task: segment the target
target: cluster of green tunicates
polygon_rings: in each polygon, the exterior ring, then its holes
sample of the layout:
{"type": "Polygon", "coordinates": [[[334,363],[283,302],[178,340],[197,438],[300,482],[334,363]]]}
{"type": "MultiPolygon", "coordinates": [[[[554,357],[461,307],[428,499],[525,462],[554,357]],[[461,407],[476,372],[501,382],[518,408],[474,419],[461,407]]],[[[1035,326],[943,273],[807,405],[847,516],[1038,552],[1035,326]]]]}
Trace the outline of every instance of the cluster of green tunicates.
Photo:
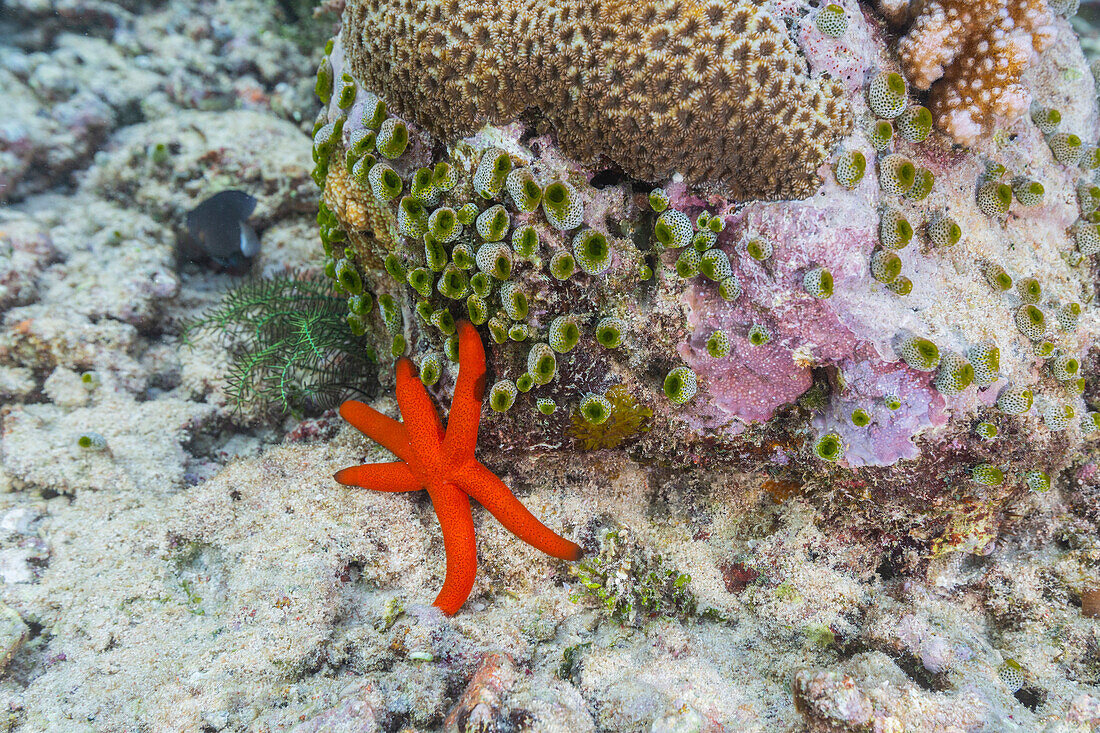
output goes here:
{"type": "MultiPolygon", "coordinates": [[[[727,254],[717,244],[718,236],[725,228],[725,218],[702,211],[693,222],[687,214],[674,208],[668,208],[668,195],[661,189],[656,189],[649,194],[650,206],[661,212],[654,224],[653,237],[659,249],[681,250],[674,264],[675,273],[684,280],[701,275],[719,284],[719,296],[726,300],[736,300],[742,292],[740,282],[734,273],[727,254]]],[[[771,244],[760,241],[760,249],[751,251],[749,255],[765,260],[771,253],[771,244]]]]}

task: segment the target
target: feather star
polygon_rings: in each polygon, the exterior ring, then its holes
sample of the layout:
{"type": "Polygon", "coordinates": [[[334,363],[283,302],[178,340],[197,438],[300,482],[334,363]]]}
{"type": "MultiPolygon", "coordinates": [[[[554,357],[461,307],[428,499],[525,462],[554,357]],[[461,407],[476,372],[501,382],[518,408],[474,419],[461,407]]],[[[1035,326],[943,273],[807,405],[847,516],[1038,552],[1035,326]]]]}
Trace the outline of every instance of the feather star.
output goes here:
{"type": "Polygon", "coordinates": [[[486,508],[508,530],[532,546],[558,559],[577,561],[583,554],[581,547],[555,533],[533,516],[495,474],[474,457],[486,380],[486,360],[483,344],[475,327],[468,320],[457,323],[459,338],[459,371],[446,430],[410,359],[403,357],[396,363],[396,396],[403,423],[388,417],[361,402],[352,400],[342,403],[339,414],[348,422],[397,456],[400,461],[352,466],[333,475],[338,483],[384,492],[427,491],[440,524],[446,555],[446,571],[443,586],[433,604],[451,616],[464,604],[472,589],[476,573],[477,557],[470,497],[486,508]]]}

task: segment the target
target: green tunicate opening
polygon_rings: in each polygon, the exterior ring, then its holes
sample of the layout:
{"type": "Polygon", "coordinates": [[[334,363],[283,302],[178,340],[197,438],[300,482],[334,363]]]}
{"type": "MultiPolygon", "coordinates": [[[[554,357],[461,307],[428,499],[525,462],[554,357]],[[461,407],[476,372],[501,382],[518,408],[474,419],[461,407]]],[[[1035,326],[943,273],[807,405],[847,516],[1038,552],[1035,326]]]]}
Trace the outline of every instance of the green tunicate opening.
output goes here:
{"type": "Polygon", "coordinates": [[[429,297],[431,290],[431,275],[428,269],[420,267],[409,272],[407,276],[407,283],[423,297],[429,297]]]}
{"type": "Polygon", "coordinates": [[[1079,364],[1076,359],[1071,358],[1062,363],[1062,370],[1067,374],[1071,376],[1076,374],[1079,368],[1079,364]]]}
{"type": "Polygon", "coordinates": [[[1041,329],[1045,328],[1045,316],[1041,310],[1033,305],[1028,305],[1025,312],[1029,322],[1038,328],[1041,329]]]}
{"type": "Polygon", "coordinates": [[[528,373],[526,373],[517,378],[516,382],[516,386],[519,391],[525,393],[531,390],[535,385],[534,377],[528,373]]]}
{"type": "Polygon", "coordinates": [[[925,339],[915,339],[913,345],[923,363],[931,365],[939,361],[939,353],[938,348],[932,341],[925,339]]]}
{"type": "Polygon", "coordinates": [[[508,280],[511,275],[512,266],[512,262],[505,252],[500,252],[494,259],[490,274],[501,281],[508,280]]]}
{"type": "Polygon", "coordinates": [[[821,298],[829,298],[833,293],[834,284],[833,277],[829,271],[825,270],[821,270],[818,280],[818,290],[819,288],[821,298]]]}
{"type": "Polygon", "coordinates": [[[395,253],[390,253],[385,258],[384,263],[384,267],[389,275],[399,282],[404,282],[406,278],[406,269],[400,258],[395,253]]]}
{"type": "Polygon", "coordinates": [[[911,241],[914,232],[912,226],[907,219],[899,219],[895,230],[899,243],[907,243],[911,241]]]}
{"type": "Polygon", "coordinates": [[[1028,278],[1023,284],[1023,297],[1029,302],[1038,302],[1041,298],[1042,292],[1041,285],[1035,278],[1028,278]]]}
{"type": "Polygon", "coordinates": [[[526,208],[532,208],[540,201],[542,194],[542,190],[535,181],[528,179],[523,182],[522,191],[525,200],[526,208]]]}
{"type": "MultiPolygon", "coordinates": [[[[849,156],[849,164],[853,171],[853,178],[857,181],[861,179],[865,173],[867,161],[865,156],[859,151],[852,151],[849,156]]],[[[887,129],[892,130],[887,122],[887,129]]]]}
{"type": "Polygon", "coordinates": [[[391,348],[391,353],[395,358],[405,353],[407,344],[403,334],[398,334],[393,337],[391,348]]]}
{"type": "Polygon", "coordinates": [[[463,271],[456,268],[448,268],[444,272],[440,279],[438,290],[442,296],[452,299],[457,299],[463,296],[467,290],[468,282],[466,274],[463,271]]]}
{"type": "Polygon", "coordinates": [[[612,349],[620,346],[622,342],[622,335],[619,326],[615,324],[602,323],[597,327],[596,334],[597,342],[606,348],[612,349]]]}
{"type": "Polygon", "coordinates": [[[886,80],[888,89],[895,95],[902,96],[906,94],[906,85],[903,77],[899,74],[895,72],[889,73],[886,80]]]}
{"type": "Polygon", "coordinates": [[[608,258],[610,250],[606,237],[602,234],[597,232],[592,232],[581,240],[581,253],[585,261],[591,265],[594,269],[599,269],[601,265],[605,264],[608,258]]]}
{"type": "Polygon", "coordinates": [[[388,140],[384,143],[384,149],[379,151],[391,159],[400,156],[404,151],[408,142],[408,133],[406,125],[401,121],[393,125],[391,133],[388,140]]]}
{"type": "Polygon", "coordinates": [[[1007,291],[1012,285],[1012,279],[1006,272],[1002,271],[995,275],[994,280],[997,288],[1002,291],[1007,291]]]}
{"type": "Polygon", "coordinates": [[[335,271],[337,281],[344,290],[353,295],[361,293],[363,288],[361,277],[350,261],[343,259],[336,264],[335,271]]]}
{"type": "Polygon", "coordinates": [[[664,246],[668,246],[673,242],[674,236],[672,230],[665,221],[659,219],[655,224],[654,233],[656,239],[664,246]]]}
{"type": "Polygon", "coordinates": [[[663,388],[666,395],[669,399],[675,402],[679,401],[685,391],[685,385],[682,377],[675,369],[666,376],[664,381],[663,388]]]}
{"type": "Polygon", "coordinates": [[[904,276],[900,276],[891,283],[887,284],[887,288],[899,295],[905,296],[910,294],[913,288],[913,284],[911,280],[904,276]]]}
{"type": "Polygon", "coordinates": [[[471,248],[466,245],[456,245],[450,254],[456,267],[464,270],[468,270],[474,267],[476,263],[476,258],[471,248]]]}
{"type": "Polygon", "coordinates": [[[566,353],[576,346],[580,338],[580,333],[579,328],[576,323],[570,320],[563,323],[556,329],[552,335],[552,348],[559,353],[566,353]]]}
{"type": "Polygon", "coordinates": [[[914,164],[907,161],[897,166],[895,172],[899,185],[903,188],[910,188],[914,183],[916,176],[916,168],[914,164]]]}
{"type": "Polygon", "coordinates": [[[445,161],[440,161],[435,166],[433,173],[433,184],[435,185],[442,186],[450,180],[452,172],[450,164],[445,161]]]}
{"type": "Polygon", "coordinates": [[[445,340],[444,345],[444,355],[452,362],[458,362],[459,356],[459,340],[457,335],[452,335],[445,340]]]}
{"type": "Polygon", "coordinates": [[[920,105],[917,109],[911,120],[913,125],[923,132],[929,131],[933,123],[933,119],[930,111],[926,108],[920,105]]]}
{"type": "Polygon", "coordinates": [[[749,242],[746,249],[749,255],[754,259],[760,261],[767,259],[769,254],[760,240],[753,239],[749,242]]]}
{"type": "Polygon", "coordinates": [[[888,396],[884,399],[884,403],[887,408],[891,410],[897,410],[901,408],[901,400],[895,396],[888,396]]]}
{"type": "Polygon", "coordinates": [[[679,277],[686,279],[695,276],[698,271],[699,257],[697,252],[693,249],[685,249],[678,258],[675,264],[675,269],[679,277]]]}
{"type": "Polygon", "coordinates": [[[504,412],[510,409],[514,403],[515,397],[514,385],[507,383],[505,384],[499,383],[492,388],[489,401],[491,409],[497,412],[504,412]]]}
{"type": "Polygon", "coordinates": [[[490,219],[488,228],[490,236],[487,238],[491,241],[497,241],[501,239],[507,230],[509,223],[509,218],[505,210],[499,208],[490,219]]]}
{"type": "Polygon", "coordinates": [[[538,411],[544,415],[552,415],[556,410],[556,405],[551,398],[543,398],[538,401],[537,406],[538,411]]]}
{"type": "Polygon", "coordinates": [[[352,334],[356,336],[361,336],[365,334],[367,327],[363,315],[354,313],[349,313],[346,317],[347,324],[352,334]]]}
{"type": "Polygon", "coordinates": [[[568,212],[569,202],[569,193],[564,183],[560,182],[553,182],[547,187],[543,193],[543,202],[558,219],[564,219],[568,212]]]}
{"type": "Polygon", "coordinates": [[[595,425],[600,425],[607,421],[610,415],[610,411],[604,401],[597,398],[588,398],[582,402],[580,410],[582,417],[589,423],[595,425]]]}
{"type": "Polygon", "coordinates": [[[89,448],[93,445],[94,441],[90,436],[86,435],[81,435],[78,439],[78,443],[79,447],[84,448],[89,448]]]}
{"type": "Polygon", "coordinates": [[[506,293],[502,288],[501,296],[503,301],[506,297],[507,301],[501,303],[510,319],[519,321],[525,319],[528,312],[529,305],[526,294],[518,288],[513,288],[506,293]]]}
{"type": "Polygon", "coordinates": [[[1011,204],[1012,196],[1011,187],[1007,184],[1003,183],[996,186],[996,197],[1002,208],[1006,208],[1011,204]]]}
{"type": "Polygon", "coordinates": [[[817,442],[814,449],[816,455],[823,460],[831,462],[835,462],[841,456],[842,447],[838,436],[832,433],[830,433],[821,437],[817,442]]]}
{"type": "Polygon", "coordinates": [[[575,261],[572,255],[567,252],[562,251],[555,254],[551,260],[550,269],[552,276],[559,280],[564,280],[570,277],[575,270],[575,261]]]}
{"type": "Polygon", "coordinates": [[[716,331],[706,340],[706,349],[709,355],[713,358],[721,358],[728,355],[729,351],[729,342],[723,331],[716,331]]]}
{"type": "Polygon", "coordinates": [[[1067,135],[1064,140],[1064,143],[1072,147],[1078,147],[1081,145],[1081,141],[1079,137],[1074,134],[1067,135]]]}
{"type": "Polygon", "coordinates": [[[512,169],[512,162],[509,156],[505,154],[499,154],[494,162],[494,177],[502,181],[512,169]]]}
{"type": "Polygon", "coordinates": [[[447,335],[455,334],[455,323],[452,315],[447,309],[440,309],[433,312],[431,322],[442,332],[447,335]]]}
{"type": "Polygon", "coordinates": [[[341,80],[342,84],[340,92],[340,96],[337,102],[338,107],[346,110],[351,106],[355,99],[357,90],[354,81],[350,75],[346,74],[342,74],[341,80]]]}
{"type": "Polygon", "coordinates": [[[556,360],[552,353],[543,353],[535,362],[531,370],[539,384],[545,384],[552,380],[556,372],[556,360]]]}
{"type": "Polygon", "coordinates": [[[433,220],[432,235],[441,239],[446,239],[449,235],[453,233],[457,222],[455,215],[450,209],[441,209],[434,212],[433,220]]]}
{"type": "Polygon", "coordinates": [[[479,272],[470,277],[470,285],[476,294],[483,298],[488,296],[492,289],[492,283],[489,277],[486,273],[479,272]]]}
{"type": "Polygon", "coordinates": [[[424,235],[425,251],[425,257],[428,265],[433,271],[438,272],[442,271],[447,263],[448,256],[445,248],[440,240],[429,233],[424,235]]]}
{"type": "Polygon", "coordinates": [[[875,138],[882,144],[889,143],[893,136],[893,128],[890,122],[884,120],[878,122],[875,127],[875,138]]]}
{"type": "Polygon", "coordinates": [[[876,256],[877,279],[886,283],[894,281],[901,272],[903,264],[899,256],[891,252],[884,252],[876,256]]]}
{"type": "Polygon", "coordinates": [[[469,316],[469,320],[475,325],[483,325],[488,319],[488,306],[484,299],[475,293],[471,295],[467,298],[467,311],[469,316]]]}
{"type": "Polygon", "coordinates": [[[401,178],[393,169],[388,168],[382,172],[380,179],[384,196],[388,200],[397,196],[401,191],[403,184],[401,178]]]}
{"type": "Polygon", "coordinates": [[[439,379],[441,375],[441,367],[437,360],[433,360],[425,359],[421,366],[420,373],[420,378],[423,384],[430,386],[434,385],[439,379]]]}
{"type": "Polygon", "coordinates": [[[414,173],[413,180],[413,186],[412,190],[417,193],[426,193],[430,192],[433,186],[433,178],[432,171],[427,168],[420,168],[414,173]]]}
{"type": "Polygon", "coordinates": [[[748,339],[752,345],[757,346],[764,345],[770,341],[770,336],[764,328],[758,326],[754,326],[749,333],[748,339]]]}
{"type": "Polygon", "coordinates": [[[322,104],[328,104],[331,98],[333,83],[333,69],[329,57],[326,55],[321,61],[316,75],[315,92],[322,104]]]}
{"type": "Polygon", "coordinates": [[[961,227],[956,222],[952,221],[947,224],[947,236],[949,245],[955,245],[960,241],[962,234],[961,227]]]}
{"type": "Polygon", "coordinates": [[[539,238],[536,231],[533,227],[527,226],[518,232],[518,236],[513,238],[513,247],[516,254],[522,257],[529,257],[533,255],[537,249],[539,242],[539,238]]]}
{"type": "Polygon", "coordinates": [[[851,415],[851,422],[858,427],[864,427],[870,423],[870,417],[866,411],[862,409],[855,409],[851,415]]]}

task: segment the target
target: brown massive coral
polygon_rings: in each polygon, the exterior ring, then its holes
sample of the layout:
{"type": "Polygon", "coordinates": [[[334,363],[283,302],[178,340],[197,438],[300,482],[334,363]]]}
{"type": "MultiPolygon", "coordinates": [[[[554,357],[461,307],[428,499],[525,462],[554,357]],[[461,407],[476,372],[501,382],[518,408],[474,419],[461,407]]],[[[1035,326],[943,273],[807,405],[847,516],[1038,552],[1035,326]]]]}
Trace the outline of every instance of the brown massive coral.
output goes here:
{"type": "Polygon", "coordinates": [[[1012,123],[1029,108],[1030,95],[1020,82],[1022,73],[1051,41],[1053,16],[1045,0],[929,0],[918,7],[919,11],[899,46],[902,65],[912,84],[923,91],[931,88],[929,107],[937,119],[938,126],[961,143],[970,145],[998,124],[1012,123]]]}
{"type": "Polygon", "coordinates": [[[692,182],[722,182],[734,197],[779,198],[806,196],[819,184],[815,173],[835,143],[850,128],[851,116],[838,85],[826,79],[810,79],[805,63],[779,21],[745,0],[349,0],[343,34],[354,77],[365,87],[383,95],[394,110],[442,137],[469,134],[486,122],[505,123],[532,107],[553,124],[562,149],[587,162],[602,155],[638,178],[657,181],[679,172],[692,182]]]}

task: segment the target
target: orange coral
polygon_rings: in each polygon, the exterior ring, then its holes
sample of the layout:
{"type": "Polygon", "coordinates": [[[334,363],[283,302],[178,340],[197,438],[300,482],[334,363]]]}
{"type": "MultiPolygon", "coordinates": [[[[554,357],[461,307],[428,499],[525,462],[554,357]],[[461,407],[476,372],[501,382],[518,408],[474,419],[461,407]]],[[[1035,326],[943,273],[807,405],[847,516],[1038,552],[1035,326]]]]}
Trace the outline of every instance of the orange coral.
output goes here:
{"type": "Polygon", "coordinates": [[[899,46],[902,65],[911,83],[921,90],[932,89],[929,106],[937,120],[938,126],[961,144],[973,144],[982,134],[989,133],[995,125],[1012,123],[1028,110],[1031,96],[1020,82],[1022,73],[1051,42],[1053,16],[1045,0],[930,0],[923,4],[899,46]]]}
{"type": "Polygon", "coordinates": [[[813,79],[782,23],[748,0],[555,0],[537,3],[518,0],[351,0],[346,11],[344,38],[353,75],[368,89],[384,96],[393,110],[444,138],[473,132],[486,122],[503,123],[517,118],[525,109],[537,108],[555,127],[560,145],[572,155],[588,162],[604,155],[638,178],[661,181],[680,171],[691,182],[722,181],[735,197],[779,198],[809,195],[818,185],[816,170],[852,122],[840,85],[826,78],[813,79]]]}

